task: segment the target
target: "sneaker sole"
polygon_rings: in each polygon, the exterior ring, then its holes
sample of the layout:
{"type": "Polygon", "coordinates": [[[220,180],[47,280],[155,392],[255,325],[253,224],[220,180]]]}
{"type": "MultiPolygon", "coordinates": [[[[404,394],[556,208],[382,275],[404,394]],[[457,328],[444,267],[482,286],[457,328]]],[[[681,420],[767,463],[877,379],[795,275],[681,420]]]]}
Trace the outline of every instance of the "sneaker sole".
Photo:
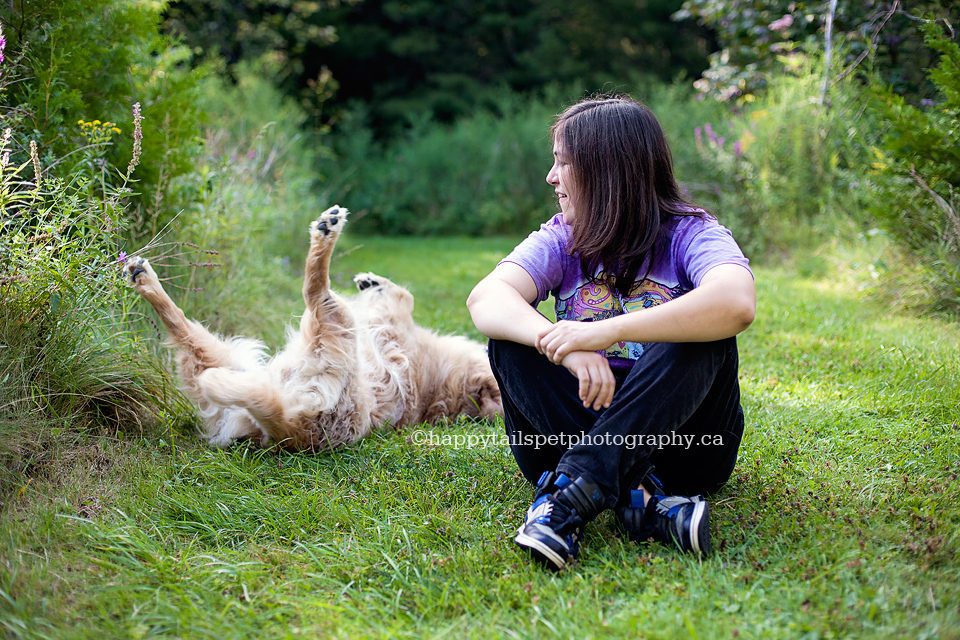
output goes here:
{"type": "Polygon", "coordinates": [[[691,517],[690,526],[690,539],[692,551],[699,555],[709,553],[709,515],[707,501],[700,501],[695,504],[694,512],[691,517]]]}
{"type": "Polygon", "coordinates": [[[531,553],[533,557],[551,569],[558,571],[564,568],[566,564],[564,559],[549,547],[538,540],[523,533],[522,526],[515,539],[516,544],[525,550],[531,553]]]}

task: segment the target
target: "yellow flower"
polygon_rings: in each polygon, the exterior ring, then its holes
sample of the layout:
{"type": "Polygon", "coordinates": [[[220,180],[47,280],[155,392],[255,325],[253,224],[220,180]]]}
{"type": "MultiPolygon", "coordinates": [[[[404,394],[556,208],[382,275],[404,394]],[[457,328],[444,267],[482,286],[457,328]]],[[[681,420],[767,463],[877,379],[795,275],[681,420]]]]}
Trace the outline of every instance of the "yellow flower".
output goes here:
{"type": "Polygon", "coordinates": [[[84,125],[84,123],[85,123],[83,119],[80,119],[78,122],[79,125],[84,125]]]}
{"type": "Polygon", "coordinates": [[[92,124],[96,126],[101,124],[101,121],[97,120],[94,120],[92,124]]]}
{"type": "Polygon", "coordinates": [[[113,127],[112,130],[113,131],[117,134],[121,134],[122,133],[120,129],[116,127],[113,127]]]}

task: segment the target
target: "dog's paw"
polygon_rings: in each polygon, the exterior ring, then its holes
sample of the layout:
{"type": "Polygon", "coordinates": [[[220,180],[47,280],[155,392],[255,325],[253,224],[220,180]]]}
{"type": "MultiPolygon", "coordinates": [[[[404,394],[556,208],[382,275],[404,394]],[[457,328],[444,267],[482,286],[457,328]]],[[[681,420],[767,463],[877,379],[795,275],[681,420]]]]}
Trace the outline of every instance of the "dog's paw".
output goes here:
{"type": "Polygon", "coordinates": [[[359,291],[363,291],[372,288],[382,286],[385,279],[370,272],[357,274],[353,279],[359,291]]]}
{"type": "Polygon", "coordinates": [[[310,229],[311,235],[315,237],[320,237],[329,238],[332,233],[334,238],[341,232],[349,212],[346,208],[335,205],[325,211],[311,224],[310,229]]]}
{"type": "Polygon", "coordinates": [[[131,257],[125,263],[121,271],[129,280],[128,284],[135,288],[139,288],[157,279],[156,275],[149,263],[147,259],[140,257],[131,257]]]}

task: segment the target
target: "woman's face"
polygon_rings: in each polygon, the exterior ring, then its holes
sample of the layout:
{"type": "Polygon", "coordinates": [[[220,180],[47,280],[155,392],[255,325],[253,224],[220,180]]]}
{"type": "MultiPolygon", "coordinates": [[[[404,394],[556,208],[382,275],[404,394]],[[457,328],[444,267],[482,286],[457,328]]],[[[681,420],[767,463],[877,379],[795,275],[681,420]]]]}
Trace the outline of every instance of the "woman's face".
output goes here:
{"type": "Polygon", "coordinates": [[[547,183],[554,187],[557,195],[564,222],[569,225],[573,223],[575,216],[573,204],[574,187],[573,171],[569,161],[569,157],[565,154],[561,144],[558,139],[553,146],[554,163],[546,177],[547,183]]]}

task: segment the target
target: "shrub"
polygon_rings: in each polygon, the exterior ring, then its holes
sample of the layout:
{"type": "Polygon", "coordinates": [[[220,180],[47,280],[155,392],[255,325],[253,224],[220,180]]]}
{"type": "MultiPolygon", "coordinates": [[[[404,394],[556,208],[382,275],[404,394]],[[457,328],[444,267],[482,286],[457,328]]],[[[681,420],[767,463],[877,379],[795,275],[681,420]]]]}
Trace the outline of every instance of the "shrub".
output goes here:
{"type": "MultiPolygon", "coordinates": [[[[337,156],[327,171],[329,188],[345,204],[360,214],[352,228],[360,233],[450,235],[478,235],[520,234],[529,232],[557,211],[554,194],[544,180],[551,163],[550,127],[556,114],[583,95],[583,90],[553,88],[534,100],[504,90],[497,102],[501,115],[481,111],[447,126],[427,119],[417,123],[404,138],[387,144],[375,143],[371,130],[364,126],[362,109],[354,112],[339,128],[332,144],[337,156]]],[[[673,149],[679,177],[695,190],[708,166],[694,150],[691,133],[697,119],[724,109],[722,105],[692,101],[690,90],[637,78],[637,97],[649,104],[663,124],[673,149]]]]}
{"type": "Polygon", "coordinates": [[[938,100],[930,100],[920,107],[910,106],[888,86],[878,85],[872,93],[871,106],[888,124],[880,145],[872,148],[873,156],[869,174],[875,197],[869,208],[886,230],[933,275],[936,308],[960,309],[960,47],[946,37],[936,23],[928,23],[925,30],[927,44],[942,54],[938,66],[928,74],[940,93],[938,100]]]}
{"type": "Polygon", "coordinates": [[[549,126],[554,110],[540,101],[523,102],[516,95],[506,94],[501,101],[502,117],[481,111],[450,126],[425,119],[415,124],[405,136],[386,145],[375,144],[371,131],[364,125],[363,111],[356,111],[342,123],[334,147],[337,153],[336,166],[330,172],[332,185],[336,185],[342,203],[358,213],[353,230],[367,233],[443,235],[488,235],[529,231],[555,211],[545,179],[550,151],[549,126]]]}
{"type": "MultiPolygon", "coordinates": [[[[12,4],[2,23],[7,42],[5,63],[0,64],[0,128],[11,128],[15,136],[30,133],[46,166],[57,164],[62,175],[75,173],[77,163],[85,160],[74,145],[81,122],[126,122],[131,104],[139,101],[148,124],[143,145],[151,150],[137,174],[141,215],[148,211],[156,219],[147,221],[146,228],[161,228],[173,213],[169,209],[149,208],[149,203],[163,202],[162,192],[172,179],[189,171],[199,149],[197,134],[200,115],[195,102],[198,85],[205,73],[205,68],[189,69],[190,51],[157,33],[162,3],[115,0],[64,0],[57,2],[29,0],[12,4]]],[[[116,167],[125,167],[130,159],[132,129],[119,127],[113,137],[92,142],[95,154],[116,167]]],[[[116,174],[104,174],[104,181],[116,185],[120,179],[116,174]]],[[[14,149],[14,162],[25,160],[14,149]]]]}

